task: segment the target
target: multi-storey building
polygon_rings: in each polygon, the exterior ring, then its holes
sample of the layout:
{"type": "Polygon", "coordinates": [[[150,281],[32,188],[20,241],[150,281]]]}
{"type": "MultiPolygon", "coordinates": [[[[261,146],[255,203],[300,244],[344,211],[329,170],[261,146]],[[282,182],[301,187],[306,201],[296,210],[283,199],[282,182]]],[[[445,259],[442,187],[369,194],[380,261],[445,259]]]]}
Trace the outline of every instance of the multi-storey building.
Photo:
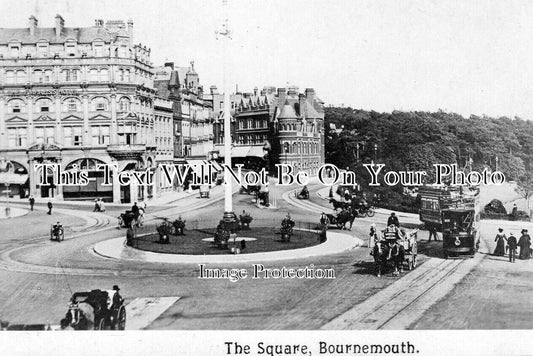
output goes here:
{"type": "MultiPolygon", "coordinates": [[[[306,89],[304,94],[299,93],[297,87],[283,88],[265,87],[259,94],[256,87],[253,93],[237,93],[230,96],[232,121],[231,129],[233,147],[232,152],[232,164],[241,163],[250,168],[260,168],[266,164],[271,171],[276,163],[285,163],[290,164],[298,171],[303,170],[313,173],[324,163],[324,118],[323,103],[317,98],[313,89],[306,89]]],[[[224,115],[219,115],[214,125],[215,147],[223,157],[224,129],[224,115]]],[[[223,107],[223,95],[216,92],[216,88],[211,87],[210,95],[205,97],[211,101],[216,112],[221,112],[223,107]]]]}
{"type": "MultiPolygon", "coordinates": [[[[153,86],[153,68],[150,59],[150,49],[140,44],[133,45],[133,22],[97,20],[92,27],[66,27],[62,16],[56,15],[54,28],[38,27],[38,21],[33,15],[29,19],[29,26],[25,28],[0,29],[0,159],[11,163],[13,173],[18,175],[18,181],[0,173],[0,183],[17,185],[22,195],[32,194],[38,197],[53,197],[68,199],[86,199],[99,197],[116,202],[128,202],[147,198],[152,190],[142,186],[117,184],[117,174],[113,174],[113,186],[102,186],[103,172],[97,169],[98,164],[116,164],[118,171],[143,170],[168,159],[170,142],[167,130],[159,130],[160,137],[156,138],[154,110],[155,90],[153,86]],[[39,178],[42,172],[34,167],[34,163],[58,163],[63,170],[87,169],[92,180],[85,186],[39,185],[39,178]],[[163,151],[158,152],[159,143],[163,151]]],[[[158,125],[168,126],[167,103],[161,103],[165,115],[158,116],[158,125]]]]}
{"type": "Polygon", "coordinates": [[[211,103],[204,100],[203,95],[203,87],[199,85],[199,78],[194,68],[194,62],[188,67],[175,67],[173,63],[167,63],[162,67],[156,69],[155,85],[158,91],[157,95],[171,100],[175,103],[174,108],[174,124],[175,162],[181,162],[195,160],[205,160],[213,150],[213,112],[211,103]]]}

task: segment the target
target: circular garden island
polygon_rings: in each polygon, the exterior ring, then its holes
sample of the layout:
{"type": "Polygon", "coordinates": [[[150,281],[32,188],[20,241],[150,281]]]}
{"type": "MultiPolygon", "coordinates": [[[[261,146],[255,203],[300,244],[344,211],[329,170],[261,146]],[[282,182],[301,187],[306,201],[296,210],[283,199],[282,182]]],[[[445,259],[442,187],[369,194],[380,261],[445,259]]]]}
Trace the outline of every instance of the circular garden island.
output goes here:
{"type": "Polygon", "coordinates": [[[187,221],[178,223],[166,220],[154,225],[147,225],[137,230],[134,238],[130,239],[128,243],[131,247],[146,251],[170,254],[199,255],[216,255],[236,253],[246,254],[305,248],[325,242],[325,235],[317,224],[305,222],[294,222],[290,223],[285,219],[280,219],[276,221],[272,220],[254,221],[248,224],[240,222],[235,225],[232,234],[221,228],[221,222],[211,221],[187,221]]]}

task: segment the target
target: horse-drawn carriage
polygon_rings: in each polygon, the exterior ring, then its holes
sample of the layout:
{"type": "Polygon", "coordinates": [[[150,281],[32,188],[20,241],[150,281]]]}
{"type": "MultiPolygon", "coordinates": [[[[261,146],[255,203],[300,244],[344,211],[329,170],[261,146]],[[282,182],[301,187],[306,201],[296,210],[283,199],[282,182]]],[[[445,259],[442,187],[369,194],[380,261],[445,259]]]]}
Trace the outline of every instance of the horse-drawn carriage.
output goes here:
{"type": "Polygon", "coordinates": [[[358,197],[354,197],[350,200],[346,201],[339,201],[333,198],[329,198],[329,203],[333,205],[333,211],[348,209],[353,213],[355,217],[374,217],[375,213],[374,207],[370,204],[364,199],[358,197]]]}
{"type": "Polygon", "coordinates": [[[408,233],[392,225],[382,231],[380,237],[375,231],[371,236],[369,246],[374,259],[377,277],[380,277],[383,271],[391,264],[393,268],[393,275],[397,276],[403,271],[404,263],[407,263],[407,269],[411,270],[417,267],[417,235],[418,229],[408,233]]]}
{"type": "Polygon", "coordinates": [[[50,232],[50,240],[59,242],[64,240],[64,229],[61,223],[59,222],[56,223],[58,224],[51,225],[50,232]]]}
{"type": "Polygon", "coordinates": [[[75,330],[124,330],[126,323],[126,311],[122,297],[120,296],[118,286],[114,286],[113,290],[105,291],[97,289],[89,292],[77,292],[72,295],[66,315],[61,321],[61,329],[71,328],[75,330]]]}
{"type": "Polygon", "coordinates": [[[138,227],[142,227],[144,223],[144,209],[140,208],[139,209],[139,214],[136,218],[134,213],[130,210],[127,210],[118,217],[118,224],[119,228],[124,227],[130,227],[134,224],[138,227]]]}
{"type": "Polygon", "coordinates": [[[342,230],[346,228],[346,223],[350,223],[348,230],[351,230],[353,223],[355,219],[355,215],[352,213],[350,208],[342,209],[339,213],[335,214],[326,214],[329,224],[334,225],[338,228],[342,230]]]}

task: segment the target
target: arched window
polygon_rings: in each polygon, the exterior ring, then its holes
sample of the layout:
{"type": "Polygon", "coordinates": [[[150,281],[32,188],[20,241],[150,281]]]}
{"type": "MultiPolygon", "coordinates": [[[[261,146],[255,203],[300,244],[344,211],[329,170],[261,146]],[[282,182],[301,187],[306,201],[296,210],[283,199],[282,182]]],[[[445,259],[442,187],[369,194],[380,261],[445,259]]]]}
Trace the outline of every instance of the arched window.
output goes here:
{"type": "Polygon", "coordinates": [[[33,81],[36,83],[42,83],[44,82],[43,71],[41,70],[35,70],[33,73],[33,81]]]}
{"type": "Polygon", "coordinates": [[[96,69],[90,69],[89,74],[89,81],[93,82],[97,82],[99,78],[98,77],[98,70],[96,69]]]}
{"type": "Polygon", "coordinates": [[[43,81],[46,83],[48,83],[52,81],[52,78],[53,74],[52,70],[44,70],[43,81]]]}
{"type": "Polygon", "coordinates": [[[100,82],[105,82],[109,81],[109,74],[107,69],[101,69],[100,72],[100,82]]]}
{"type": "Polygon", "coordinates": [[[12,71],[6,71],[6,83],[9,84],[14,84],[15,82],[15,73],[12,71]]]}
{"type": "Polygon", "coordinates": [[[26,81],[26,72],[23,70],[18,70],[17,73],[17,83],[25,83],[26,81]]]}
{"type": "Polygon", "coordinates": [[[122,69],[118,69],[117,72],[117,77],[119,82],[124,82],[124,70],[122,69]]]}
{"type": "Polygon", "coordinates": [[[123,58],[127,58],[128,56],[128,48],[125,46],[120,46],[117,51],[117,53],[118,57],[123,58]]]}
{"type": "Polygon", "coordinates": [[[124,77],[125,81],[124,79],[125,82],[130,82],[131,80],[131,75],[130,70],[125,70],[125,79],[124,77]]]}
{"type": "Polygon", "coordinates": [[[25,112],[25,107],[24,102],[20,99],[11,99],[8,104],[10,114],[11,113],[20,113],[25,112]]]}
{"type": "Polygon", "coordinates": [[[38,99],[35,103],[36,110],[39,112],[54,112],[52,102],[51,100],[46,98],[41,98],[43,99],[38,99]]]}
{"type": "Polygon", "coordinates": [[[108,109],[108,102],[106,98],[102,97],[97,97],[92,100],[92,110],[95,111],[107,111],[108,109]]]}
{"type": "Polygon", "coordinates": [[[122,112],[129,112],[131,108],[131,101],[127,98],[121,98],[119,102],[119,111],[122,112]]]}
{"type": "Polygon", "coordinates": [[[64,111],[71,112],[75,112],[80,111],[81,106],[79,100],[78,100],[74,98],[70,98],[65,101],[65,104],[64,111]]]}

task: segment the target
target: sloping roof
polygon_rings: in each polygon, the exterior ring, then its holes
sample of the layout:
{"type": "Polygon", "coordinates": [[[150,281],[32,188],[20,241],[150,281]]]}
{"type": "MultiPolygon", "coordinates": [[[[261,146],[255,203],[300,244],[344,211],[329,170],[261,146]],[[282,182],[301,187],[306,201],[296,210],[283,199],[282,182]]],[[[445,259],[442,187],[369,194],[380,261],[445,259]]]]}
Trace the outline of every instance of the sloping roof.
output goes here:
{"type": "Polygon", "coordinates": [[[105,27],[96,27],[74,28],[64,27],[58,40],[55,33],[55,28],[41,28],[37,27],[33,36],[31,36],[29,28],[12,28],[10,29],[0,28],[0,43],[6,43],[12,40],[17,40],[23,43],[35,43],[41,40],[45,40],[51,43],[64,43],[68,39],[74,39],[79,43],[91,43],[96,39],[101,39],[106,42],[109,42],[115,39],[116,34],[112,34],[105,27]]]}
{"type": "Polygon", "coordinates": [[[305,101],[305,105],[302,111],[302,108],[300,109],[302,113],[303,112],[306,118],[323,118],[323,115],[319,114],[315,109],[313,105],[312,105],[307,101],[305,101]]]}
{"type": "Polygon", "coordinates": [[[280,113],[278,117],[280,119],[297,119],[298,117],[294,109],[287,99],[284,105],[282,108],[280,113]]]}

